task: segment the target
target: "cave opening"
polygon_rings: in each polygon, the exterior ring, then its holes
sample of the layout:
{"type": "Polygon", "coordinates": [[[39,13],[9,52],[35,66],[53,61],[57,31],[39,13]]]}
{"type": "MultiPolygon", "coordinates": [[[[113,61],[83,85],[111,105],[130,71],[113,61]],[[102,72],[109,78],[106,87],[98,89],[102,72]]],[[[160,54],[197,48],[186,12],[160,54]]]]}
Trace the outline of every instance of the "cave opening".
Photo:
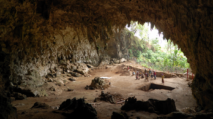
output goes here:
{"type": "Polygon", "coordinates": [[[143,66],[155,70],[180,73],[186,73],[188,68],[191,75],[192,74],[190,66],[185,55],[178,46],[178,45],[172,42],[172,40],[168,39],[165,38],[163,32],[160,32],[155,26],[155,25],[149,22],[144,23],[143,25],[138,23],[138,22],[131,21],[131,22],[130,26],[126,25],[126,31],[130,36],[128,38],[132,40],[130,44],[132,44],[128,47],[129,51],[129,57],[130,59],[134,59],[143,66]]]}

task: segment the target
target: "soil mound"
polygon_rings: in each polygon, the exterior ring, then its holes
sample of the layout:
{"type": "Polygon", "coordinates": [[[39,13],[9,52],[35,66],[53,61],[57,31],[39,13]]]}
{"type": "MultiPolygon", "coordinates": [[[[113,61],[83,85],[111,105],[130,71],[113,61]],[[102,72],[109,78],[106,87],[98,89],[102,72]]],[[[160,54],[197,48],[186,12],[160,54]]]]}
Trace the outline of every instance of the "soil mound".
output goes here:
{"type": "Polygon", "coordinates": [[[91,88],[98,89],[105,89],[109,87],[110,85],[110,84],[109,80],[103,78],[97,77],[95,77],[92,81],[89,87],[91,88]]]}

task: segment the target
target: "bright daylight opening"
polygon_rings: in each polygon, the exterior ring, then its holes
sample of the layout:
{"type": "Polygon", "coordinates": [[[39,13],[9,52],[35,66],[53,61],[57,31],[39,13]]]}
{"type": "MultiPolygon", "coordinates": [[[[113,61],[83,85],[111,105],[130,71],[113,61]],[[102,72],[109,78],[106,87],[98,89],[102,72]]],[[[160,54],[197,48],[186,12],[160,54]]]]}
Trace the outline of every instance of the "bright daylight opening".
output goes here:
{"type": "Polygon", "coordinates": [[[131,59],[135,59],[138,63],[147,68],[152,68],[150,69],[156,70],[172,72],[181,73],[185,73],[188,68],[190,68],[190,66],[184,54],[178,46],[173,43],[170,39],[165,39],[163,35],[163,33],[158,31],[155,26],[151,26],[151,23],[147,22],[146,23],[142,25],[137,22],[131,22],[130,26],[128,28],[128,24],[126,27],[126,31],[131,34],[131,39],[134,40],[129,48],[129,58],[131,59]]]}

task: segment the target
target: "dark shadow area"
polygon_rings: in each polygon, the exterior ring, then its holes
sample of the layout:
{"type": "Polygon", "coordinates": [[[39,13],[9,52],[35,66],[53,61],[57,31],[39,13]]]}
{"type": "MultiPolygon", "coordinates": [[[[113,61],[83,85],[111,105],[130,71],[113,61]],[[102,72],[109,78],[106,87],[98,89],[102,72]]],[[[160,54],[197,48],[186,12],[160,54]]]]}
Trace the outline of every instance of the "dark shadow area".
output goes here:
{"type": "Polygon", "coordinates": [[[153,83],[149,83],[151,84],[148,84],[140,88],[141,90],[146,91],[151,91],[157,89],[161,89],[170,90],[174,90],[175,88],[167,86],[155,84],[153,83]]]}

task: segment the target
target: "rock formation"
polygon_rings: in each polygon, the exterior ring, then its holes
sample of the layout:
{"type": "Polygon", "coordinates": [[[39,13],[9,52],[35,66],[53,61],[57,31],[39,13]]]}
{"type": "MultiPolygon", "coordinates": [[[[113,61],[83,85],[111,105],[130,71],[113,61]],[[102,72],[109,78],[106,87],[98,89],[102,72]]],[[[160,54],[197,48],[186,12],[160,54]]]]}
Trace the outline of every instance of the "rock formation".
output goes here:
{"type": "MultiPolygon", "coordinates": [[[[69,62],[76,62],[80,63],[85,62],[97,65],[103,61],[111,58],[124,57],[126,53],[125,46],[129,42],[116,42],[122,40],[118,34],[130,21],[137,21],[142,24],[146,22],[150,22],[152,27],[156,26],[160,32],[164,33],[165,38],[170,39],[179,46],[187,57],[195,77],[192,86],[193,95],[197,100],[198,105],[202,108],[209,109],[213,107],[212,99],[213,85],[212,77],[213,73],[213,61],[212,57],[213,53],[212,30],[212,23],[213,15],[212,13],[213,1],[209,0],[71,0],[73,1],[65,0],[0,0],[0,70],[0,91],[10,90],[11,84],[18,85],[30,85],[29,88],[34,89],[33,87],[39,87],[42,83],[43,78],[49,73],[51,69],[57,69],[60,65],[65,65],[69,62]]],[[[124,35],[123,38],[128,38],[128,35],[124,35]]]]}

